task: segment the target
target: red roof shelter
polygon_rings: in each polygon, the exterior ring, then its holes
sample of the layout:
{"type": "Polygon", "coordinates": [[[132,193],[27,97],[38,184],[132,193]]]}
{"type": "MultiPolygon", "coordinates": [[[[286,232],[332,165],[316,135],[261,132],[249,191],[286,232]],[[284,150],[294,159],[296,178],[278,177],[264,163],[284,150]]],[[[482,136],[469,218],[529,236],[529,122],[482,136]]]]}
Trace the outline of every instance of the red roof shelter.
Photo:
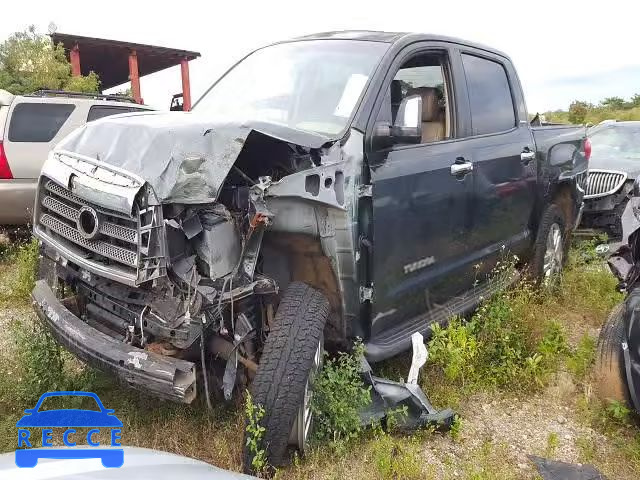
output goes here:
{"type": "Polygon", "coordinates": [[[131,81],[132,94],[136,102],[142,103],[142,97],[140,89],[140,77],[177,65],[181,65],[181,70],[183,97],[183,110],[187,111],[191,109],[191,102],[189,72],[189,61],[200,57],[200,53],[191,51],[105,39],[66,34],[56,32],[50,35],[55,44],[62,44],[71,64],[73,75],[87,75],[92,70],[99,76],[103,90],[131,81]]]}

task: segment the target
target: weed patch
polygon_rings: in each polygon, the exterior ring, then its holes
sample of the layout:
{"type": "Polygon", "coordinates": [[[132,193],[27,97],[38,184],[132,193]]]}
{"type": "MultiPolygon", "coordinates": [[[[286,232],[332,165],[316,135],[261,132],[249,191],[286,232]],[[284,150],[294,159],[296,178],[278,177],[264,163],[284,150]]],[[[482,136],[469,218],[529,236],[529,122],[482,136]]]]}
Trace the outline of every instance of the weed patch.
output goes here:
{"type": "Polygon", "coordinates": [[[245,398],[245,413],[247,420],[247,424],[245,428],[247,435],[246,446],[252,458],[251,463],[252,470],[258,474],[267,474],[268,466],[265,450],[261,446],[266,429],[260,423],[265,414],[265,411],[262,405],[254,405],[251,395],[247,390],[245,398]]]}
{"type": "Polygon", "coordinates": [[[596,339],[588,335],[583,335],[580,340],[576,348],[567,359],[566,365],[569,370],[579,382],[584,382],[589,373],[592,366],[595,360],[596,350],[596,339]]]}
{"type": "Polygon", "coordinates": [[[313,389],[314,393],[311,406],[314,417],[315,438],[320,441],[330,441],[336,446],[358,436],[362,429],[359,413],[362,409],[371,403],[371,396],[370,387],[365,386],[360,375],[360,360],[364,348],[361,343],[357,343],[351,353],[341,353],[335,358],[326,358],[324,365],[314,382],[313,389]]]}
{"type": "Polygon", "coordinates": [[[557,450],[559,446],[559,435],[555,432],[550,432],[547,437],[547,443],[544,456],[547,458],[555,458],[557,450]]]}
{"type": "Polygon", "coordinates": [[[381,478],[390,479],[423,479],[422,466],[420,447],[418,443],[412,438],[396,438],[391,435],[382,433],[375,437],[371,444],[372,455],[377,471],[381,478]]]}
{"type": "MultiPolygon", "coordinates": [[[[495,443],[490,441],[486,441],[478,448],[471,452],[470,459],[463,464],[464,478],[474,480],[514,480],[521,477],[514,465],[508,463],[509,453],[505,445],[495,443]]],[[[458,475],[444,477],[447,478],[457,478],[458,475]]]]}
{"type": "Polygon", "coordinates": [[[545,306],[556,311],[569,312],[573,315],[585,320],[591,325],[599,327],[611,308],[623,300],[623,294],[617,290],[618,281],[611,273],[601,257],[595,253],[595,247],[602,242],[602,238],[576,242],[571,252],[560,283],[560,288],[549,298],[545,298],[545,306]]]}
{"type": "Polygon", "coordinates": [[[9,374],[0,380],[1,389],[3,396],[0,403],[5,402],[16,402],[20,404],[34,404],[43,392],[59,390],[92,390],[106,381],[106,377],[95,370],[81,364],[70,354],[59,345],[44,325],[37,321],[15,319],[9,325],[9,331],[15,341],[15,350],[12,362],[10,358],[3,359],[7,367],[9,374]]]}
{"type": "Polygon", "coordinates": [[[529,287],[524,285],[514,290],[502,292],[480,306],[469,322],[465,323],[459,319],[453,319],[447,327],[433,326],[433,335],[428,345],[430,363],[443,371],[447,380],[470,390],[491,389],[526,389],[542,385],[568,349],[563,327],[556,321],[547,321],[542,327],[529,323],[524,306],[536,301],[536,293],[529,287]]]}
{"type": "Polygon", "coordinates": [[[13,250],[10,256],[9,260],[15,263],[15,271],[12,278],[8,279],[8,290],[4,300],[15,302],[24,302],[28,301],[36,279],[39,256],[39,246],[37,240],[34,238],[29,242],[17,247],[12,247],[13,250]]]}

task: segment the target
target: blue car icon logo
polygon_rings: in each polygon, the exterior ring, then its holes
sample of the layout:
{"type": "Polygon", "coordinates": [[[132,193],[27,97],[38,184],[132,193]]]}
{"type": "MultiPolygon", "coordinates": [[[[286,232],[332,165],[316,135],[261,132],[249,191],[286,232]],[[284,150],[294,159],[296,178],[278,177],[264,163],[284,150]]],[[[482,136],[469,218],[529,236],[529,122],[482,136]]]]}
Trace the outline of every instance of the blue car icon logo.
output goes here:
{"type": "Polygon", "coordinates": [[[111,447],[120,446],[120,429],[123,424],[114,414],[114,410],[105,408],[96,393],[76,391],[46,392],[39,399],[34,408],[25,410],[25,415],[15,424],[18,429],[18,446],[27,448],[15,450],[15,462],[18,467],[34,467],[40,458],[68,459],[89,458],[100,458],[104,467],[121,467],[124,460],[123,449],[111,448],[97,448],[101,444],[93,439],[102,429],[111,429],[111,447]],[[48,398],[63,396],[86,397],[94,399],[98,410],[80,409],[67,409],[41,410],[43,402],[48,398]],[[52,429],[57,427],[66,428],[62,437],[64,445],[71,448],[52,448],[52,429]],[[42,428],[42,448],[32,448],[31,432],[28,428],[42,428]],[[90,428],[85,437],[76,431],[74,427],[81,428],[90,428]],[[88,448],[74,448],[85,438],[88,448]]]}

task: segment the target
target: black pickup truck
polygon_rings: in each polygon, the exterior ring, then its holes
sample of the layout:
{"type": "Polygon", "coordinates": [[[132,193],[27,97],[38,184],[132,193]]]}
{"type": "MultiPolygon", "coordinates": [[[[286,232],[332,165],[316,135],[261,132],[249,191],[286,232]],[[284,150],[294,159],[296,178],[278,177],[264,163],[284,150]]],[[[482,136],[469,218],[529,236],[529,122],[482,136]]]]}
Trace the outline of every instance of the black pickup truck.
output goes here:
{"type": "Polygon", "coordinates": [[[189,403],[198,395],[227,397],[250,386],[255,402],[264,405],[265,446],[270,463],[285,462],[289,445],[304,449],[311,429],[311,380],[321,363],[323,349],[347,348],[355,338],[363,338],[367,359],[377,362],[408,349],[413,332],[428,334],[431,324],[468,312],[501,285],[488,280],[497,261],[509,251],[546,283],[563,267],[568,239],[580,213],[588,156],[582,131],[531,129],[520,84],[510,58],[496,50],[457,39],[428,35],[357,31],[324,33],[279,43],[254,51],[233,67],[204,94],[191,113],[149,113],[120,115],[89,123],[69,136],[51,152],[40,176],[33,231],[42,244],[42,278],[33,289],[34,308],[59,341],[80,358],[114,374],[128,385],[166,399],[189,403]]]}

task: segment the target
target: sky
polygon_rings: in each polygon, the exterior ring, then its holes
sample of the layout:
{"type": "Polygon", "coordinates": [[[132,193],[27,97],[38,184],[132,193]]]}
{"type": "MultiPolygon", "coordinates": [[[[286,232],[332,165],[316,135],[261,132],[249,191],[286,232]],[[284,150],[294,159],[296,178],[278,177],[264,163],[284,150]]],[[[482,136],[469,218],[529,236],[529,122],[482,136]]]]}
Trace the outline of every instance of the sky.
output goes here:
{"type": "MultiPolygon", "coordinates": [[[[254,49],[269,43],[316,32],[349,29],[361,29],[434,33],[463,38],[495,47],[508,54],[516,65],[530,112],[567,108],[571,100],[578,99],[596,103],[606,96],[628,97],[640,91],[640,56],[637,52],[640,6],[637,0],[609,0],[605,3],[588,0],[538,0],[525,2],[494,0],[449,0],[445,2],[360,0],[324,0],[312,3],[304,0],[176,1],[116,0],[100,3],[93,7],[65,0],[51,1],[32,0],[28,3],[4,2],[0,23],[0,40],[33,23],[44,34],[52,21],[59,32],[149,44],[199,51],[203,56],[189,64],[193,99],[197,99],[205,89],[239,59],[254,49]]],[[[168,108],[171,95],[181,91],[179,67],[173,68],[141,78],[141,90],[145,103],[158,108],[168,108]]]]}

